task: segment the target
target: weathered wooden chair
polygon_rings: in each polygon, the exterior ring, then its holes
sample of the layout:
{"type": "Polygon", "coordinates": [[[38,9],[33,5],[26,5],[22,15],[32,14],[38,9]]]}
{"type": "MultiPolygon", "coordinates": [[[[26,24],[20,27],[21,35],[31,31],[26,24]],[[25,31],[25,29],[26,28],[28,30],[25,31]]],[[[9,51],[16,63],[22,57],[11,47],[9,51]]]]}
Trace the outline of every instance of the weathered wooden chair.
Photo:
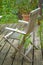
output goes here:
{"type": "Polygon", "coordinates": [[[18,28],[15,29],[7,27],[5,29],[12,31],[11,32],[4,36],[4,38],[15,50],[14,56],[18,51],[24,58],[26,58],[28,61],[29,62],[31,63],[32,61],[32,65],[34,64],[34,46],[36,49],[35,45],[34,41],[35,43],[35,31],[34,33],[35,30],[34,29],[36,24],[37,18],[39,14],[38,12],[40,11],[40,8],[38,8],[30,12],[30,18],[29,22],[26,22],[22,20],[19,20],[19,22],[24,23],[28,26],[26,28],[23,32],[23,30],[19,30],[18,28]],[[30,45],[30,47],[28,44],[28,50],[26,50],[25,54],[22,52],[21,51],[22,48],[24,48],[25,41],[29,38],[29,34],[30,36],[32,32],[33,34],[33,41],[30,45]],[[31,49],[33,49],[32,60],[30,60],[27,56],[27,55],[31,49]],[[17,44],[18,45],[14,45],[17,43],[15,42],[14,44],[9,41],[9,37],[10,38],[14,39],[18,41],[17,44]],[[22,34],[22,35],[21,36],[21,34],[22,34]],[[21,40],[20,41],[20,39],[21,39],[21,40]]]}

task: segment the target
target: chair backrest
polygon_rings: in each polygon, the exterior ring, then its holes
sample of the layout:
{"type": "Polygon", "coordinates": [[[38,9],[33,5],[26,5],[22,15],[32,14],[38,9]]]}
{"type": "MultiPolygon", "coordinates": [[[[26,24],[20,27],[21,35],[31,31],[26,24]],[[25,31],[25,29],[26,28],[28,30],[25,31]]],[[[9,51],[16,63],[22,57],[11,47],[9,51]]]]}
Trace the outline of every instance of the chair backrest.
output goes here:
{"type": "Polygon", "coordinates": [[[39,14],[40,8],[38,8],[30,12],[30,19],[29,23],[27,27],[27,33],[30,33],[34,30],[35,24],[39,14]]]}

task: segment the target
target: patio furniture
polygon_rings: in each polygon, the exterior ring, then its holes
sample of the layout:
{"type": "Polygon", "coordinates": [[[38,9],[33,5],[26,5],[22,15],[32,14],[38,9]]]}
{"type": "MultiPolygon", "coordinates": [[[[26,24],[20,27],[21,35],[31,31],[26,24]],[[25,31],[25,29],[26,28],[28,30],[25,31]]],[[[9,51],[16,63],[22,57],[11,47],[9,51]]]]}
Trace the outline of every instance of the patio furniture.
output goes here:
{"type": "Polygon", "coordinates": [[[27,59],[27,61],[31,63],[32,62],[32,65],[34,65],[34,48],[37,48],[35,47],[35,43],[34,43],[35,42],[35,30],[34,30],[35,29],[36,21],[37,21],[37,18],[39,14],[38,12],[40,11],[40,8],[38,8],[30,12],[30,19],[29,22],[26,22],[27,21],[19,20],[20,23],[22,24],[23,23],[24,25],[27,25],[27,26],[25,30],[20,30],[17,28],[15,29],[7,27],[5,29],[7,29],[8,31],[10,30],[11,32],[4,36],[5,41],[7,41],[15,49],[15,52],[14,55],[16,55],[17,52],[19,52],[24,58],[27,59]],[[33,42],[32,43],[30,42],[30,45],[28,45],[28,50],[26,50],[26,52],[24,53],[21,50],[24,48],[24,44],[25,44],[26,39],[28,39],[30,35],[33,34],[33,42]],[[33,50],[33,53],[32,53],[32,59],[29,58],[27,56],[28,53],[29,53],[29,51],[32,49],[33,50]],[[17,44],[15,43],[14,44],[9,41],[10,38],[15,40],[18,41],[17,44]],[[19,37],[21,35],[21,37],[19,37]],[[22,34],[22,35],[21,34],[22,34]],[[15,44],[16,44],[16,45],[15,44]]]}

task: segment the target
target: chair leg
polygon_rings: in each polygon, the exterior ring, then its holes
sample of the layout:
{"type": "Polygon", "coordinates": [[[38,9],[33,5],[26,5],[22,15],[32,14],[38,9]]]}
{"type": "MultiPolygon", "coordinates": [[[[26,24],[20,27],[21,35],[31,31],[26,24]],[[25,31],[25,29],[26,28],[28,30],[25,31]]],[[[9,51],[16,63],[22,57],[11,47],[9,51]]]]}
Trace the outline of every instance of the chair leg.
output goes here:
{"type": "MultiPolygon", "coordinates": [[[[21,65],[23,65],[24,59],[24,57],[22,57],[22,60],[21,65]]],[[[25,48],[24,50],[24,55],[25,53],[25,48]]]]}
{"type": "Polygon", "coordinates": [[[4,38],[13,48],[17,51],[24,57],[28,60],[28,62],[32,63],[31,62],[31,61],[26,55],[21,52],[20,51],[20,50],[13,45],[12,44],[7,38],[4,38]]]}
{"type": "MultiPolygon", "coordinates": [[[[33,46],[32,53],[32,65],[34,65],[34,44],[33,46]]],[[[33,45],[34,43],[35,45],[35,31],[33,31],[33,45]]]]}
{"type": "Polygon", "coordinates": [[[21,65],[23,65],[24,59],[24,57],[22,57],[22,60],[21,65]]]}
{"type": "Polygon", "coordinates": [[[15,58],[17,51],[16,51],[12,54],[11,58],[14,59],[15,59],[15,58]]]}
{"type": "Polygon", "coordinates": [[[40,37],[40,42],[41,48],[42,60],[43,58],[43,46],[41,38],[41,35],[40,37]]]}
{"type": "Polygon", "coordinates": [[[43,45],[41,40],[41,36],[40,38],[40,42],[41,48],[42,60],[43,58],[43,45]]]}
{"type": "Polygon", "coordinates": [[[43,48],[41,48],[42,56],[42,60],[43,58],[43,48]]]}
{"type": "Polygon", "coordinates": [[[42,28],[40,23],[40,42],[41,48],[42,58],[43,60],[43,47],[42,36],[42,28]]]}
{"type": "Polygon", "coordinates": [[[34,65],[34,48],[33,46],[32,55],[32,65],[34,65]]]}

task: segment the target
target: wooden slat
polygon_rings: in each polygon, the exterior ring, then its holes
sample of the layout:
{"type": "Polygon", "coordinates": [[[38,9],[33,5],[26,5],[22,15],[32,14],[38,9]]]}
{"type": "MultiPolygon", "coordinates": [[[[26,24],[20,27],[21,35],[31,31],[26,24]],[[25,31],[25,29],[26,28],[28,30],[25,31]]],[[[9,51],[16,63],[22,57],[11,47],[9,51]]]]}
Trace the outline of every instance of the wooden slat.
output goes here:
{"type": "Polygon", "coordinates": [[[5,46],[4,47],[0,54],[0,65],[2,65],[5,57],[9,48],[9,44],[5,44],[7,45],[5,46]]]}
{"type": "Polygon", "coordinates": [[[26,32],[18,29],[18,28],[15,29],[6,27],[5,29],[12,30],[10,31],[17,32],[22,34],[26,34],[26,32]]]}
{"type": "MultiPolygon", "coordinates": [[[[5,65],[6,62],[8,62],[7,60],[4,64],[5,65]]],[[[17,27],[19,28],[18,25],[17,27]]],[[[10,58],[10,60],[11,60],[11,59],[10,58]]],[[[9,63],[7,63],[7,64],[8,64],[9,63]]],[[[11,63],[10,62],[10,64],[11,64],[11,63]]]]}
{"type": "MultiPolygon", "coordinates": [[[[0,47],[0,53],[4,46],[5,46],[5,43],[3,43],[4,42],[4,38],[2,37],[2,39],[0,40],[0,45],[2,46],[0,47]]],[[[8,31],[5,32],[3,32],[7,34],[8,31]]],[[[2,35],[3,36],[3,35],[2,35]]]]}
{"type": "MultiPolygon", "coordinates": [[[[3,65],[4,61],[4,60],[8,52],[8,51],[10,48],[9,46],[9,49],[7,47],[6,49],[8,49],[5,56],[4,57],[2,60],[3,60],[2,63],[3,65]]],[[[6,46],[7,45],[3,46],[6,47],[6,46]]],[[[4,49],[4,48],[3,47],[3,49],[4,49]]],[[[2,51],[1,50],[1,52],[2,52],[2,51]]],[[[4,51],[3,50],[3,52],[4,52],[4,51]]]]}
{"type": "Polygon", "coordinates": [[[13,61],[12,62],[13,58],[12,60],[11,56],[14,52],[14,50],[11,46],[7,56],[6,55],[6,59],[4,61],[3,65],[11,65],[13,61]]]}
{"type": "Polygon", "coordinates": [[[5,31],[4,28],[5,26],[9,26],[5,24],[1,24],[0,30],[0,34],[1,34],[5,31]]]}
{"type": "Polygon", "coordinates": [[[18,22],[26,24],[30,23],[29,22],[22,20],[18,20],[18,22]]]}
{"type": "MultiPolygon", "coordinates": [[[[10,46],[6,56],[4,59],[3,64],[3,65],[7,64],[5,65],[11,65],[12,61],[12,60],[13,59],[9,58],[10,54],[9,51],[10,53],[11,46],[10,46]],[[8,57],[8,61],[7,59],[8,57]],[[10,59],[10,63],[9,61],[10,59]]],[[[12,42],[13,44],[13,40],[11,40],[12,42]]]]}
{"type": "MultiPolygon", "coordinates": [[[[1,52],[3,51],[4,52],[6,49],[8,49],[6,53],[3,57],[1,61],[0,59],[1,64],[3,64],[5,57],[9,49],[7,47],[4,51],[3,50],[1,49],[5,49],[3,48],[7,46],[6,44],[5,46],[5,43],[3,43],[5,41],[1,42],[4,44],[2,45],[0,52],[1,50],[1,52]]],[[[8,47],[9,47],[10,46],[8,46],[8,47]]]]}
{"type": "MultiPolygon", "coordinates": [[[[1,64],[5,63],[4,62],[4,60],[6,56],[6,53],[3,57],[1,64]]],[[[7,46],[3,44],[2,48],[4,45],[4,47],[3,49],[5,50],[4,48],[6,47],[7,46]]],[[[6,49],[8,49],[6,52],[7,53],[9,49],[7,47],[6,49]]],[[[3,50],[0,51],[2,52],[3,50]]],[[[6,34],[7,34],[7,33],[6,32],[6,34]]],[[[3,42],[4,42],[4,41],[3,40],[3,42]]]]}
{"type": "Polygon", "coordinates": [[[0,43],[1,44],[0,51],[1,52],[4,47],[6,43],[4,42],[4,38],[0,43]]]}
{"type": "MultiPolygon", "coordinates": [[[[10,45],[6,42],[6,45],[3,44],[5,43],[4,40],[0,42],[0,44],[2,44],[3,49],[1,50],[1,53],[0,53],[0,65],[3,64],[3,65],[21,65],[22,60],[20,58],[21,57],[21,54],[19,58],[19,53],[16,55],[15,59],[12,61],[11,56],[13,54],[14,50],[12,47],[10,47],[10,45]],[[3,45],[4,45],[4,48],[3,45]]],[[[36,59],[35,59],[35,62],[34,65],[43,65],[43,62],[42,59],[40,57],[41,55],[40,52],[35,51],[35,57],[36,59]],[[39,54],[37,55],[37,54],[39,54]],[[42,62],[40,63],[40,62],[42,62]],[[38,63],[39,62],[39,63],[38,63]]],[[[23,65],[31,65],[31,63],[27,63],[26,61],[24,61],[23,65]]],[[[7,32],[5,31],[3,32],[5,36],[9,31],[7,30],[7,32]],[[4,32],[5,32],[5,33],[4,32]]],[[[13,26],[12,28],[15,28],[18,27],[20,29],[20,27],[17,25],[17,26],[13,26]]],[[[23,25],[21,26],[22,29],[22,26],[25,26],[23,25]]],[[[1,49],[1,47],[0,48],[1,49]]],[[[9,26],[10,27],[10,26],[9,26]]]]}

